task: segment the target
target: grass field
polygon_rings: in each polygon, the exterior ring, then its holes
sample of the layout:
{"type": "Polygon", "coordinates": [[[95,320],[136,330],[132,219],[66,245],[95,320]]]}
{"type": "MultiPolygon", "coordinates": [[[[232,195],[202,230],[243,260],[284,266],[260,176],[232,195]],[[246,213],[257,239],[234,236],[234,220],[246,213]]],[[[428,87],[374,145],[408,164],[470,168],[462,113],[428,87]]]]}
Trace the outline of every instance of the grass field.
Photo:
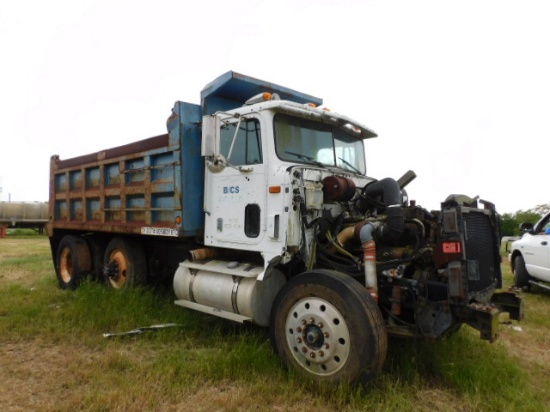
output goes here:
{"type": "MultiPolygon", "coordinates": [[[[464,326],[454,337],[435,343],[391,339],[388,357],[382,375],[367,387],[346,386],[318,387],[283,369],[270,347],[267,330],[234,323],[177,307],[170,288],[140,289],[117,294],[97,284],[86,283],[75,292],[60,291],[55,277],[47,238],[42,236],[0,238],[0,403],[2,410],[71,411],[78,410],[101,411],[265,411],[394,411],[550,411],[550,293],[536,289],[525,295],[526,319],[519,324],[503,322],[499,340],[492,344],[480,340],[476,331],[464,326]],[[173,322],[179,326],[122,337],[104,338],[103,333],[128,331],[134,328],[173,322]]],[[[506,288],[511,284],[511,274],[507,264],[503,264],[506,288]]]]}

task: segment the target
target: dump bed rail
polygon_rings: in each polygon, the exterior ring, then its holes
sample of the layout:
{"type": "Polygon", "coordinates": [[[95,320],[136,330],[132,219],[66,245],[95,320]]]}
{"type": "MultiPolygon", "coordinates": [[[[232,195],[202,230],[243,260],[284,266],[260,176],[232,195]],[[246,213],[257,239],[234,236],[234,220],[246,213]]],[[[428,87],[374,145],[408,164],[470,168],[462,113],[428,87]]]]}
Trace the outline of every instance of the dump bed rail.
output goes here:
{"type": "Polygon", "coordinates": [[[136,234],[145,234],[177,236],[181,225],[182,206],[181,193],[177,190],[181,173],[180,148],[177,139],[171,140],[168,133],[129,144],[62,161],[57,155],[51,157],[50,170],[50,198],[49,211],[51,218],[49,228],[136,234]]]}

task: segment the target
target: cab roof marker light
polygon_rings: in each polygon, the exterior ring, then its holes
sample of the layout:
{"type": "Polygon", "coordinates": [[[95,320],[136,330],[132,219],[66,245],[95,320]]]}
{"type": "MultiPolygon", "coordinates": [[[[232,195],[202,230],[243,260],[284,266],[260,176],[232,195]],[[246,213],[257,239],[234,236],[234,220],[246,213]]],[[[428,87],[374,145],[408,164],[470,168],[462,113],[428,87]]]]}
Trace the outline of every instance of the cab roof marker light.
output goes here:
{"type": "Polygon", "coordinates": [[[245,105],[250,105],[267,101],[276,100],[280,100],[279,94],[275,93],[264,92],[256,95],[248,99],[245,103],[245,105]]]}
{"type": "Polygon", "coordinates": [[[361,133],[361,129],[349,123],[348,123],[343,126],[343,127],[350,132],[356,135],[358,135],[361,133]]]}

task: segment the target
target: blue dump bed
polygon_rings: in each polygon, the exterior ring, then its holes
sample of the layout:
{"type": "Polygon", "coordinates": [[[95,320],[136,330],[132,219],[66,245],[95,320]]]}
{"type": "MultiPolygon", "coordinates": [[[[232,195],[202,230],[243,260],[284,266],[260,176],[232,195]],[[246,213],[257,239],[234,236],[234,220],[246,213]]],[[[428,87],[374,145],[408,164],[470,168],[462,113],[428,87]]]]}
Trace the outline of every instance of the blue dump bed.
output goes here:
{"type": "Polygon", "coordinates": [[[249,98],[262,92],[278,93],[280,97],[298,102],[322,103],[321,99],[230,71],[208,84],[201,93],[201,106],[177,101],[167,122],[168,133],[129,144],[70,159],[62,160],[56,154],[50,158],[50,189],[48,234],[52,235],[54,230],[69,230],[182,237],[201,236],[204,222],[203,201],[204,166],[201,156],[201,123],[203,115],[239,107],[249,98]]]}
{"type": "Polygon", "coordinates": [[[184,219],[181,184],[182,166],[180,141],[169,134],[165,134],[122,146],[67,160],[61,160],[56,156],[51,157],[50,192],[50,212],[52,229],[65,229],[136,234],[154,234],[168,236],[186,236],[192,234],[184,229],[184,219]]]}

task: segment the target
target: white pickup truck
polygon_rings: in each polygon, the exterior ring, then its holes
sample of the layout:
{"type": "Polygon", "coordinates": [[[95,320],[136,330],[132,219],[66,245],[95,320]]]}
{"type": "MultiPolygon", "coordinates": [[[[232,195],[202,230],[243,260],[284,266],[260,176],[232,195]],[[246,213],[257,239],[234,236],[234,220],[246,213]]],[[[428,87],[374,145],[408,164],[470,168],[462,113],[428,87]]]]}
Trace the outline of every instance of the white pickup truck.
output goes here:
{"type": "Polygon", "coordinates": [[[529,223],[523,223],[520,227],[523,233],[522,237],[512,243],[511,250],[509,257],[514,279],[515,286],[529,290],[530,286],[534,284],[545,289],[550,290],[550,213],[548,213],[535,224],[529,223]]]}

